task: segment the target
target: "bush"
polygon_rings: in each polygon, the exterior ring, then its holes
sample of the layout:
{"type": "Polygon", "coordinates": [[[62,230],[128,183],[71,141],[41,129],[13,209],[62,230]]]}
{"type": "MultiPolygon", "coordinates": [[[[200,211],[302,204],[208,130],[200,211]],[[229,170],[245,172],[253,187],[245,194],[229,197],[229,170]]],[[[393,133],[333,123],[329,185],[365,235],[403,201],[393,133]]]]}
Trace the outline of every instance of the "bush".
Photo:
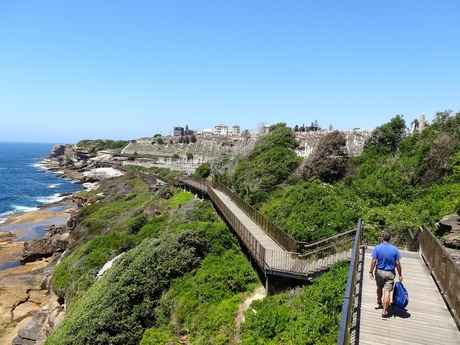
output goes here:
{"type": "Polygon", "coordinates": [[[183,232],[167,235],[160,240],[152,239],[146,239],[138,246],[130,251],[118,260],[110,271],[105,274],[100,281],[96,282],[90,290],[69,309],[66,317],[59,325],[46,342],[47,345],[57,344],[61,345],[72,344],[118,344],[122,345],[139,344],[145,329],[156,323],[156,318],[153,312],[158,303],[158,299],[174,279],[178,278],[197,267],[206,254],[206,245],[194,232],[182,231],[183,232]]]}
{"type": "Polygon", "coordinates": [[[144,334],[143,344],[155,344],[151,333],[157,337],[167,330],[174,330],[175,335],[184,329],[188,329],[191,343],[197,343],[228,344],[229,340],[235,337],[235,315],[243,298],[243,293],[253,289],[259,279],[244,256],[234,250],[228,250],[221,255],[209,255],[203,262],[200,268],[190,273],[182,279],[175,282],[168,293],[162,297],[160,305],[157,309],[156,313],[162,322],[158,324],[158,331],[152,330],[148,335],[144,334]]]}
{"type": "Polygon", "coordinates": [[[195,177],[202,178],[207,178],[210,174],[211,170],[210,169],[210,162],[206,162],[198,167],[195,171],[194,174],[195,177]]]}
{"type": "Polygon", "coordinates": [[[141,229],[148,221],[148,219],[145,213],[142,213],[142,214],[134,218],[128,219],[127,223],[128,233],[131,234],[137,234],[141,229]]]}
{"type": "Polygon", "coordinates": [[[348,272],[349,263],[345,261],[338,263],[328,272],[313,281],[313,284],[291,292],[267,297],[262,300],[252,302],[251,307],[245,314],[245,321],[241,326],[241,344],[290,344],[294,345],[317,344],[334,344],[337,339],[348,272]]]}

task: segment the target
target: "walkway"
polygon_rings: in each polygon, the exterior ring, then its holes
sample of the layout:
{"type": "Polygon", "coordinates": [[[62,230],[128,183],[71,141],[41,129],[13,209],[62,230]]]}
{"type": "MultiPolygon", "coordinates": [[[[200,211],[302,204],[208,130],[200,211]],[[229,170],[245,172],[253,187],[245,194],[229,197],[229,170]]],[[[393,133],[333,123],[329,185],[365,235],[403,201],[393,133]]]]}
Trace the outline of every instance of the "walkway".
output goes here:
{"type": "Polygon", "coordinates": [[[351,249],[346,250],[313,260],[300,259],[297,253],[290,252],[286,251],[253,220],[227,195],[223,192],[206,184],[197,181],[190,178],[180,178],[181,182],[193,187],[204,191],[209,194],[214,203],[233,228],[249,251],[267,275],[280,275],[298,279],[309,279],[314,277],[319,273],[329,268],[341,260],[349,260],[351,256],[351,249]]]}
{"type": "Polygon", "coordinates": [[[354,331],[352,335],[350,344],[370,345],[391,344],[409,345],[414,344],[441,345],[460,344],[460,333],[441,295],[422,258],[415,252],[401,251],[402,258],[403,282],[409,294],[409,303],[405,310],[389,308],[390,317],[385,321],[381,320],[381,310],[376,309],[376,302],[375,281],[370,279],[368,273],[370,266],[370,257],[373,247],[369,247],[365,251],[363,265],[358,273],[361,278],[356,288],[357,294],[357,303],[353,320],[354,331]]]}

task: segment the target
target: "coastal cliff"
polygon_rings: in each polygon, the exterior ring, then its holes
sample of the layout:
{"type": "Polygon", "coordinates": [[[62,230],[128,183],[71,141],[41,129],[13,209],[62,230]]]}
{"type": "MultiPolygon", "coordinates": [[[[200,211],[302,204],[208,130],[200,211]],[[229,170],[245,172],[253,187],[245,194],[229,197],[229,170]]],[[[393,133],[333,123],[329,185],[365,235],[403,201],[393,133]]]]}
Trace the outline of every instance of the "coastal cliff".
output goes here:
{"type": "MultiPolygon", "coordinates": [[[[65,307],[53,293],[50,287],[50,282],[54,268],[65,254],[67,249],[76,241],[71,231],[76,227],[76,216],[78,209],[84,206],[87,200],[78,193],[61,195],[64,199],[56,203],[41,205],[38,211],[15,214],[7,219],[2,225],[11,228],[11,231],[0,231],[0,248],[2,253],[0,264],[19,261],[22,265],[4,270],[0,270],[1,289],[0,296],[1,300],[0,311],[0,344],[42,344],[53,327],[58,324],[64,315],[65,307]],[[50,220],[57,223],[45,227],[46,233],[44,237],[24,242],[10,242],[25,228],[49,223],[50,220]]],[[[105,168],[104,173],[96,172],[101,163],[111,159],[111,155],[106,152],[100,155],[91,153],[87,148],[71,145],[55,145],[44,163],[48,170],[56,172],[57,177],[71,179],[83,185],[84,189],[95,188],[98,182],[102,179],[123,175],[113,168],[105,168]]]]}

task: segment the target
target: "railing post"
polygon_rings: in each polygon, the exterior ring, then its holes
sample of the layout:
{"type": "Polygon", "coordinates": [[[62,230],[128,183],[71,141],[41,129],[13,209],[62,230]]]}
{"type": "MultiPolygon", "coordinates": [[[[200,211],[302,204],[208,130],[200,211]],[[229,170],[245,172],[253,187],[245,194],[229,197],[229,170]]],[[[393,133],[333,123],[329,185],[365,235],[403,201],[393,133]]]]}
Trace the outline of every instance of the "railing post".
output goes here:
{"type": "Polygon", "coordinates": [[[350,326],[354,302],[354,298],[356,281],[356,274],[358,269],[359,259],[359,255],[361,247],[361,232],[362,228],[361,219],[359,219],[357,227],[357,231],[355,235],[355,239],[353,247],[347,282],[345,294],[344,303],[342,307],[342,313],[341,320],[339,328],[339,332],[337,340],[337,345],[348,345],[348,341],[350,330],[350,326]]]}

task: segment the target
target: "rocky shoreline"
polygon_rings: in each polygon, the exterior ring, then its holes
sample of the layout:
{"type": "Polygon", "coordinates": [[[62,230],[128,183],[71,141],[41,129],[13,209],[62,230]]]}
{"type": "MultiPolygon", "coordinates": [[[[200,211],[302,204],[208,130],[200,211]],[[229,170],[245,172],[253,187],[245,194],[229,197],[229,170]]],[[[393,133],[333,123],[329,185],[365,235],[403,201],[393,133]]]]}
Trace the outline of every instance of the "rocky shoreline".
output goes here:
{"type": "Polygon", "coordinates": [[[72,215],[77,205],[69,199],[65,199],[57,203],[44,207],[37,211],[17,214],[10,216],[6,222],[2,224],[3,228],[9,227],[10,231],[0,231],[0,264],[20,262],[22,264],[6,269],[0,270],[0,344],[41,344],[37,342],[31,342],[34,336],[26,335],[23,340],[17,339],[17,335],[21,333],[21,329],[31,321],[35,314],[48,308],[52,298],[49,287],[50,280],[55,266],[62,253],[56,252],[52,249],[45,252],[40,244],[49,241],[52,237],[52,229],[66,226],[67,219],[72,215]],[[48,220],[59,221],[63,223],[47,227],[47,233],[43,238],[25,242],[14,242],[24,231],[32,225],[47,224],[48,220]],[[36,246],[31,250],[25,250],[30,246],[36,246]],[[57,206],[63,210],[54,211],[57,206]]]}
{"type": "MultiPolygon", "coordinates": [[[[50,284],[54,268],[65,254],[66,249],[73,243],[72,230],[75,226],[76,210],[85,203],[77,194],[62,195],[63,200],[52,204],[40,205],[39,210],[11,215],[4,223],[0,224],[0,267],[5,268],[0,270],[0,344],[27,345],[42,345],[50,332],[65,315],[65,307],[52,292],[50,284]],[[24,233],[35,227],[45,227],[46,233],[43,237],[31,240],[18,241],[24,233]]],[[[49,157],[44,163],[50,171],[59,172],[58,177],[75,180],[82,184],[85,190],[97,189],[98,181],[123,174],[118,170],[108,167],[101,167],[101,161],[106,162],[112,160],[112,155],[105,153],[93,157],[90,153],[81,148],[70,145],[55,145],[49,157]]]]}

